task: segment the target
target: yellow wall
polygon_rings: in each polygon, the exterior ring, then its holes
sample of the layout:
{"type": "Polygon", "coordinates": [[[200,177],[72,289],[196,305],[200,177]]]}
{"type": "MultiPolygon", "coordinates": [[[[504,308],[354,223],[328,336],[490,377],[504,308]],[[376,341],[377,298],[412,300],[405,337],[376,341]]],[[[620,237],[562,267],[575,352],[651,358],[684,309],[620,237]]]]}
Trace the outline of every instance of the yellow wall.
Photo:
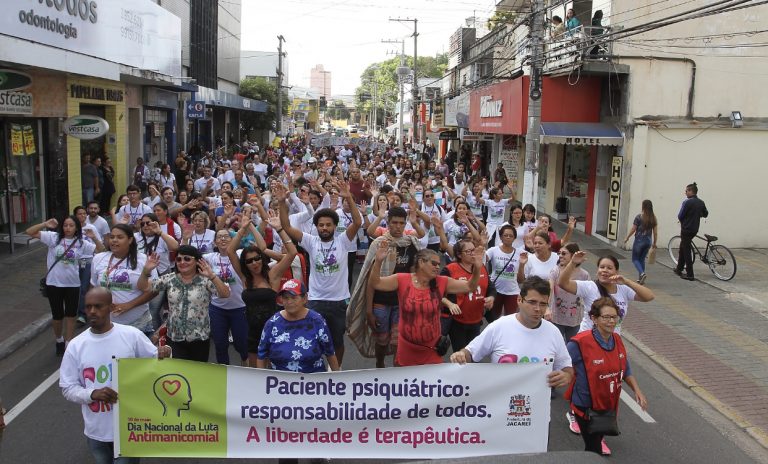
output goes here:
{"type": "MultiPolygon", "coordinates": [[[[107,145],[106,151],[112,160],[112,164],[115,170],[115,187],[117,192],[113,197],[113,203],[121,192],[125,191],[128,175],[122,168],[127,165],[126,156],[127,112],[125,100],[125,85],[119,82],[110,81],[94,78],[69,77],[67,81],[67,117],[75,116],[80,114],[80,105],[84,104],[105,106],[105,119],[110,126],[107,140],[112,134],[116,140],[115,146],[107,145]],[[114,90],[123,91],[123,101],[119,102],[78,98],[73,98],[70,90],[72,85],[79,85],[114,90]]],[[[70,211],[82,202],[81,179],[81,146],[79,138],[67,137],[68,193],[70,211]]]]}
{"type": "Polygon", "coordinates": [[[621,218],[628,230],[644,199],[651,199],[659,224],[659,247],[665,247],[670,237],[679,234],[677,214],[684,197],[685,186],[695,181],[699,188],[699,196],[707,205],[710,215],[708,219],[702,220],[700,232],[718,236],[723,244],[732,248],[753,247],[768,247],[768,219],[761,207],[764,196],[765,174],[768,170],[768,157],[759,155],[768,143],[768,131],[735,129],[711,129],[701,134],[701,129],[653,129],[639,125],[635,130],[631,153],[632,182],[630,189],[628,213],[621,218]]]}

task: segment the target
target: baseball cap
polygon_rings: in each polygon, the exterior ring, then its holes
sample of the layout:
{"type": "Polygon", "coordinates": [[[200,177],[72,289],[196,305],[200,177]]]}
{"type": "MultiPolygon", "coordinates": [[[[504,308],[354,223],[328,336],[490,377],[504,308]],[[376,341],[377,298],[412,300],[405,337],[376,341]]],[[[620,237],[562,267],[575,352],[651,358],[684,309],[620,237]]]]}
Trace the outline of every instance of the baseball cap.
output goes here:
{"type": "Polygon", "coordinates": [[[317,161],[318,160],[314,157],[310,157],[308,160],[309,163],[316,163],[317,161]]]}
{"type": "Polygon", "coordinates": [[[306,287],[300,280],[296,279],[292,279],[285,282],[281,288],[279,294],[289,293],[295,296],[302,296],[307,293],[306,287]]]}

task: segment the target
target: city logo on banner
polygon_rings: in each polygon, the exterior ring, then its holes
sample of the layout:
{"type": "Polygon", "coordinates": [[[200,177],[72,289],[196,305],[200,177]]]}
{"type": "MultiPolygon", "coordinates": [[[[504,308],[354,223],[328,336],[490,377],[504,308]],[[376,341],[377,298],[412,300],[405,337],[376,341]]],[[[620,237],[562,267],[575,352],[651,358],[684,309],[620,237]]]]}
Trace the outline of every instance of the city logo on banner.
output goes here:
{"type": "Polygon", "coordinates": [[[33,112],[33,97],[31,93],[22,91],[32,85],[32,78],[27,74],[8,69],[0,69],[0,114],[31,115],[33,112]]]}
{"type": "Polygon", "coordinates": [[[64,123],[64,130],[65,134],[82,140],[89,140],[98,138],[103,136],[109,131],[109,125],[107,121],[97,116],[89,115],[78,115],[67,119],[64,123]]]}
{"type": "Polygon", "coordinates": [[[480,96],[480,117],[483,118],[498,117],[502,117],[502,100],[493,100],[493,96],[480,96]]]}

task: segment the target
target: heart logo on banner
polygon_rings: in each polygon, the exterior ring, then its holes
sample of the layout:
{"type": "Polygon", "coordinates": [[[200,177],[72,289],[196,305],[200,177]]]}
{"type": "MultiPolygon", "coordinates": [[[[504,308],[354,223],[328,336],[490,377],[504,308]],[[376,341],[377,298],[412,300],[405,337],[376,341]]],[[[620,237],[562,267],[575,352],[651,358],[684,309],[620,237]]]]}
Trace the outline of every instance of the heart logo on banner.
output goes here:
{"type": "Polygon", "coordinates": [[[171,381],[170,380],[166,381],[163,381],[162,386],[166,393],[172,396],[176,394],[180,390],[181,386],[181,382],[179,380],[175,380],[171,381]]]}

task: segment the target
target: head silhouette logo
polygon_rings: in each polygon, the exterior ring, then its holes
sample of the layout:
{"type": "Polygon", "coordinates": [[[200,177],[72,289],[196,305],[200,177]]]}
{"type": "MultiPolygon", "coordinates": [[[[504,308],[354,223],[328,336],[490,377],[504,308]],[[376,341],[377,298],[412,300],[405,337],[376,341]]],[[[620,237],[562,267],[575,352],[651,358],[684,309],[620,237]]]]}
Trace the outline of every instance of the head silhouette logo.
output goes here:
{"type": "Polygon", "coordinates": [[[179,374],[166,374],[156,379],[153,385],[153,391],[155,396],[163,408],[163,417],[175,412],[175,417],[180,417],[181,411],[190,409],[190,404],[192,400],[191,388],[187,379],[183,376],[179,374]]]}

